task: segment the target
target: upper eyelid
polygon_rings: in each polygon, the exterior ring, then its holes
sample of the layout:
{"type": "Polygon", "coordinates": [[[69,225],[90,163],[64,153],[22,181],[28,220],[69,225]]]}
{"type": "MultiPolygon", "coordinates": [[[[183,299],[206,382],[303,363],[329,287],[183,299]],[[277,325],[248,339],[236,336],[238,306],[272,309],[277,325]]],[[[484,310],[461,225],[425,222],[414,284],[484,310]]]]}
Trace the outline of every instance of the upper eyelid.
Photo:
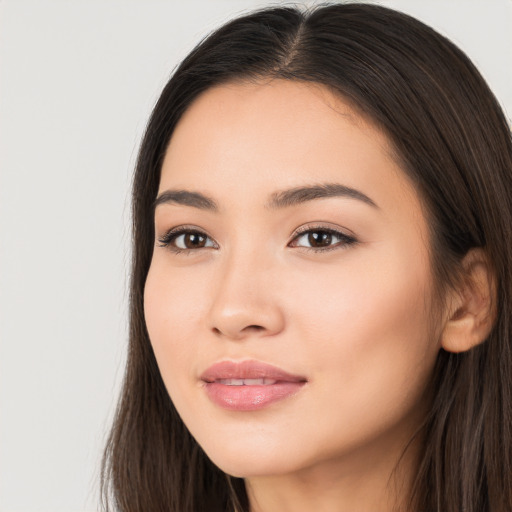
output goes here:
{"type": "MultiPolygon", "coordinates": [[[[291,237],[295,235],[302,234],[309,231],[314,230],[323,230],[327,231],[338,232],[347,236],[355,236],[351,231],[345,228],[336,227],[332,227],[328,225],[319,224],[317,225],[306,224],[292,231],[292,232],[289,236],[291,237]]],[[[161,237],[169,235],[171,233],[196,232],[207,236],[213,240],[214,238],[210,235],[202,228],[197,227],[192,225],[181,225],[169,229],[164,232],[161,237]]]]}
{"type": "Polygon", "coordinates": [[[294,230],[290,236],[294,236],[301,235],[310,231],[318,230],[319,231],[325,231],[329,232],[338,233],[345,236],[355,238],[355,234],[351,230],[337,226],[333,226],[325,224],[315,224],[314,222],[311,224],[309,223],[298,228],[294,230]]]}

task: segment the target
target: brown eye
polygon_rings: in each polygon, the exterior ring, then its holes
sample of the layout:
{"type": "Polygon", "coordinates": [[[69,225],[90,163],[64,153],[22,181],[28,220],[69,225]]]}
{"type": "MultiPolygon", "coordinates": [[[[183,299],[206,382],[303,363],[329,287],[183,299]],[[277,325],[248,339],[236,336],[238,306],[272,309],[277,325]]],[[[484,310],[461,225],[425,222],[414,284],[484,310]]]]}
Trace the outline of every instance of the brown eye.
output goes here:
{"type": "Polygon", "coordinates": [[[209,248],[215,248],[216,246],[210,237],[209,237],[204,233],[192,229],[181,228],[172,230],[159,239],[160,245],[162,247],[167,247],[175,252],[182,252],[191,251],[196,249],[209,248]]]}
{"type": "Polygon", "coordinates": [[[291,246],[310,250],[320,252],[346,247],[356,243],[357,242],[355,238],[338,231],[326,228],[324,229],[317,228],[303,231],[292,241],[291,246]]]}
{"type": "Polygon", "coordinates": [[[198,248],[205,247],[206,243],[207,237],[199,233],[191,232],[182,235],[176,238],[175,243],[179,248],[194,249],[198,248]],[[182,242],[183,248],[176,241],[182,237],[182,242]]]}
{"type": "Polygon", "coordinates": [[[328,232],[322,231],[313,231],[308,234],[307,240],[308,239],[309,246],[318,248],[319,247],[324,247],[329,246],[332,242],[332,234],[328,232]]]}

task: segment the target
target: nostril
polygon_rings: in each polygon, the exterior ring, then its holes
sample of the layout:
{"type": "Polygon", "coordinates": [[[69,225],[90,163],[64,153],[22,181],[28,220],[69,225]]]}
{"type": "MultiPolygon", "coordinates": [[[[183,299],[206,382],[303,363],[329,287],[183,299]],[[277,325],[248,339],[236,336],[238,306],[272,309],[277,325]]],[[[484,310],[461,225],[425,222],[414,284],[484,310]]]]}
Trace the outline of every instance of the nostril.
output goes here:
{"type": "MultiPolygon", "coordinates": [[[[260,332],[265,330],[266,329],[262,326],[258,325],[248,325],[240,330],[239,332],[238,330],[239,335],[245,333],[256,332],[260,332]]],[[[224,331],[216,327],[213,327],[212,330],[215,335],[219,336],[223,334],[228,334],[228,330],[224,331]]]]}
{"type": "Polygon", "coordinates": [[[253,330],[260,331],[264,329],[264,327],[257,325],[250,325],[246,327],[242,330],[253,330]]]}

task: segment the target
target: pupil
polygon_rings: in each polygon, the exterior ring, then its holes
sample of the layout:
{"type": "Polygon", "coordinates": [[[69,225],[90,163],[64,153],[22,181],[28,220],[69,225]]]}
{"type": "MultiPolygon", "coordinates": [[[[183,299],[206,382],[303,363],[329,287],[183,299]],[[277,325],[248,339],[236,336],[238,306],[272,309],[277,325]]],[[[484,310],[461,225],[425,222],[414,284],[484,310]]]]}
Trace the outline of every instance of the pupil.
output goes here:
{"type": "Polygon", "coordinates": [[[313,232],[309,234],[309,242],[311,246],[316,247],[322,246],[326,246],[330,245],[332,238],[332,234],[325,232],[313,232]]]}
{"type": "Polygon", "coordinates": [[[205,237],[199,234],[195,233],[190,233],[185,236],[185,246],[188,248],[195,248],[204,246],[205,238],[205,237]]]}

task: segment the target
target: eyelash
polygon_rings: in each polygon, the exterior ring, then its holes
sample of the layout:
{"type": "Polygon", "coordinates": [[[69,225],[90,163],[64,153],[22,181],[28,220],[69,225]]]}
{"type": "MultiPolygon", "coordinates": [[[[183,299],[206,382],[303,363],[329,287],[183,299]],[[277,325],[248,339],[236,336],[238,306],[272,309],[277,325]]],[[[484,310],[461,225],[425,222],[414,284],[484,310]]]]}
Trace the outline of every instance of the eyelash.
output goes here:
{"type": "MultiPolygon", "coordinates": [[[[307,251],[311,251],[316,253],[342,249],[357,243],[357,241],[354,237],[334,229],[321,226],[305,226],[297,231],[294,236],[291,243],[308,234],[315,233],[326,233],[341,240],[337,244],[330,246],[317,248],[313,247],[295,246],[307,251]]],[[[202,236],[212,240],[207,234],[193,227],[184,226],[171,229],[158,239],[159,246],[167,248],[177,254],[190,254],[198,249],[210,248],[212,247],[202,247],[194,249],[182,249],[177,247],[173,244],[180,235],[187,234],[192,234],[202,236]]]]}

